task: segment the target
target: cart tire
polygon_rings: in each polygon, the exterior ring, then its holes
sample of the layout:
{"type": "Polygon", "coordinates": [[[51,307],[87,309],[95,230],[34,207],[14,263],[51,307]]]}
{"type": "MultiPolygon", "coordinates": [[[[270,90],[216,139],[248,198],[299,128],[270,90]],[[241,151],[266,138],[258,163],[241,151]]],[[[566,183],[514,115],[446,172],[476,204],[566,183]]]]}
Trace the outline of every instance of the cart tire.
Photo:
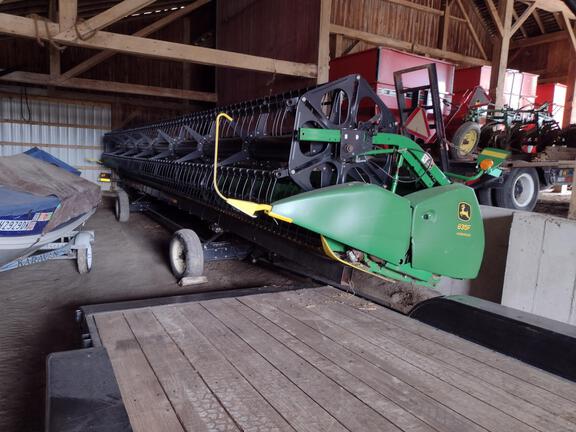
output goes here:
{"type": "Polygon", "coordinates": [[[115,216],[118,222],[126,222],[129,220],[130,212],[130,204],[128,195],[123,189],[118,190],[115,202],[115,216]]]}
{"type": "Polygon", "coordinates": [[[477,189],[476,192],[479,204],[488,206],[492,206],[494,205],[492,195],[492,189],[490,188],[480,188],[482,189],[477,189]]]}
{"type": "Polygon", "coordinates": [[[475,122],[469,121],[464,123],[457,129],[452,138],[452,145],[450,149],[450,152],[453,158],[458,159],[466,158],[476,150],[480,141],[481,129],[479,124],[475,122]]]}
{"type": "Polygon", "coordinates": [[[520,168],[512,171],[507,177],[502,188],[496,189],[494,198],[497,206],[507,208],[526,211],[532,211],[537,203],[540,185],[538,173],[534,168],[520,168]]]}
{"type": "Polygon", "coordinates": [[[90,244],[85,248],[81,248],[77,249],[77,269],[80,274],[86,274],[90,272],[92,268],[92,248],[90,244]]]}
{"type": "Polygon", "coordinates": [[[177,279],[181,279],[185,277],[192,277],[203,276],[204,260],[202,243],[196,233],[189,229],[181,229],[174,234],[170,243],[169,255],[171,268],[174,275],[177,279]]]}

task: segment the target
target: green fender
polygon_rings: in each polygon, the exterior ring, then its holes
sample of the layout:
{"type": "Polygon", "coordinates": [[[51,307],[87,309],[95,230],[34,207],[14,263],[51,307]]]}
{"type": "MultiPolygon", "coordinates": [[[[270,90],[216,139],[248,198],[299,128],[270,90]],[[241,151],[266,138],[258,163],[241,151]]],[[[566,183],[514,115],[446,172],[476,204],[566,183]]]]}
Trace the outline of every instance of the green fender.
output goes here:
{"type": "Polygon", "coordinates": [[[403,263],[410,247],[411,215],[410,201],[376,185],[354,182],[328,187],[296,195],[273,203],[272,212],[290,219],[295,224],[337,241],[353,248],[395,264],[403,263]]]}

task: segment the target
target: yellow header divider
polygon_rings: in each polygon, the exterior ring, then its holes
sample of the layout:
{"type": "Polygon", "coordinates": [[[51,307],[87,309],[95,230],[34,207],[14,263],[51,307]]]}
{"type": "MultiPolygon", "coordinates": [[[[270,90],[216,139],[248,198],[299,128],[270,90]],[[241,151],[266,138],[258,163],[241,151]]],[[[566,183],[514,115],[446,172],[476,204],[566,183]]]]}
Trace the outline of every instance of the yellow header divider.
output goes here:
{"type": "Polygon", "coordinates": [[[252,217],[256,217],[256,213],[260,211],[264,211],[268,213],[272,210],[272,206],[267,204],[260,204],[248,201],[230,198],[223,195],[218,186],[217,179],[218,156],[219,140],[220,135],[219,131],[220,125],[220,121],[223,117],[231,123],[234,119],[224,112],[223,112],[218,114],[216,119],[215,146],[214,161],[213,184],[215,190],[218,195],[230,205],[244,213],[252,217]]]}

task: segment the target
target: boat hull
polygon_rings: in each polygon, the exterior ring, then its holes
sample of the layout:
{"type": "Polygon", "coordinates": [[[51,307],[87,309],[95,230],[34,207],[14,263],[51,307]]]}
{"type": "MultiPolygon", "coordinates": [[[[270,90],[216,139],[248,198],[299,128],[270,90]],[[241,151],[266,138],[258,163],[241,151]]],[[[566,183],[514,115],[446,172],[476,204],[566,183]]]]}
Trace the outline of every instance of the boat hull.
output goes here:
{"type": "Polygon", "coordinates": [[[42,247],[63,237],[83,224],[94,214],[95,208],[93,210],[69,221],[57,227],[52,231],[42,234],[38,234],[19,236],[0,236],[0,267],[16,259],[27,257],[42,247]]]}

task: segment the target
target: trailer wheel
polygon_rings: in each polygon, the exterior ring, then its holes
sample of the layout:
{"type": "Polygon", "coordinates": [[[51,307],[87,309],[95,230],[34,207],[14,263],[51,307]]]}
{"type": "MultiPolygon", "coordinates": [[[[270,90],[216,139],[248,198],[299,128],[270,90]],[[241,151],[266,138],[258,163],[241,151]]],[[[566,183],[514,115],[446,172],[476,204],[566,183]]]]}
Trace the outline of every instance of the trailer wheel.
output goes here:
{"type": "Polygon", "coordinates": [[[77,269],[80,274],[86,274],[90,272],[92,268],[92,249],[91,244],[88,244],[87,247],[77,249],[77,269]]]}
{"type": "Polygon", "coordinates": [[[129,220],[130,210],[130,206],[128,194],[123,190],[119,189],[116,196],[115,205],[115,216],[118,222],[126,222],[129,220]]]}
{"type": "Polygon", "coordinates": [[[513,170],[506,179],[502,188],[496,189],[494,198],[497,206],[512,209],[528,211],[532,211],[535,206],[538,199],[539,189],[540,186],[538,172],[533,168],[522,168],[513,170]]]}
{"type": "Polygon", "coordinates": [[[199,238],[195,232],[189,229],[181,229],[174,234],[171,241],[169,253],[172,272],[177,279],[181,279],[185,277],[192,277],[201,276],[203,272],[204,261],[202,244],[199,238]]]}
{"type": "Polygon", "coordinates": [[[469,121],[462,124],[455,132],[452,139],[451,155],[456,159],[461,159],[466,157],[475,151],[480,140],[481,129],[479,124],[475,122],[469,121]]]}

